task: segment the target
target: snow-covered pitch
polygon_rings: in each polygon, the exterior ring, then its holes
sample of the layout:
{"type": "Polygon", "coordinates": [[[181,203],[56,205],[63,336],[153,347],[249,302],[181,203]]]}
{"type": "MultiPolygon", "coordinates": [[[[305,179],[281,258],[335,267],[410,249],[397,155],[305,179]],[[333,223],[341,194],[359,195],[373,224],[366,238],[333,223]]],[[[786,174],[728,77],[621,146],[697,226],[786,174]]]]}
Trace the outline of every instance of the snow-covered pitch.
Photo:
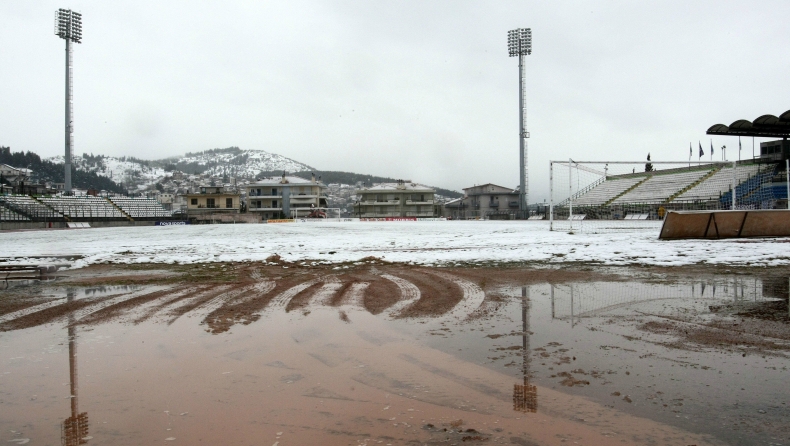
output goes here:
{"type": "Polygon", "coordinates": [[[388,261],[441,266],[475,263],[508,262],[533,262],[554,264],[568,262],[593,262],[606,265],[661,265],[720,264],[769,266],[790,264],[790,245],[787,239],[747,239],[658,241],[658,229],[595,234],[550,231],[546,221],[448,221],[444,222],[368,222],[346,223],[204,225],[180,226],[100,228],[85,230],[61,230],[0,233],[0,259],[17,263],[30,263],[49,256],[82,257],[72,263],[74,268],[103,262],[116,263],[188,263],[242,261],[262,261],[276,253],[287,261],[312,261],[332,263],[351,262],[372,256],[388,261]]]}

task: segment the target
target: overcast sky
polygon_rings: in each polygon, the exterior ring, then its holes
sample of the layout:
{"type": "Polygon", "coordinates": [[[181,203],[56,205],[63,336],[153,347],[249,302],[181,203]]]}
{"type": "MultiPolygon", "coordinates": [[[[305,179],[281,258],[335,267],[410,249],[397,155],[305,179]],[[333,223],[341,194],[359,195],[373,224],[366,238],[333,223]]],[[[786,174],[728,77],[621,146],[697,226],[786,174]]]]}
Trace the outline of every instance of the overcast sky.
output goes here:
{"type": "MultiPolygon", "coordinates": [[[[531,202],[547,199],[549,159],[642,160],[650,151],[654,160],[687,160],[689,142],[702,140],[707,152],[711,139],[704,134],[709,125],[790,110],[788,89],[790,1],[620,2],[520,1],[225,1],[0,1],[0,145],[50,156],[64,153],[64,41],[54,36],[54,11],[61,6],[83,13],[83,43],[75,49],[75,152],[156,159],[192,151],[231,146],[275,152],[324,170],[340,170],[401,178],[456,189],[489,182],[511,187],[518,185],[518,60],[507,56],[506,35],[509,28],[532,27],[533,51],[527,62],[531,202]]],[[[712,144],[738,147],[734,138],[715,137],[712,144]]],[[[751,141],[744,141],[744,156],[751,156],[751,141]]]]}

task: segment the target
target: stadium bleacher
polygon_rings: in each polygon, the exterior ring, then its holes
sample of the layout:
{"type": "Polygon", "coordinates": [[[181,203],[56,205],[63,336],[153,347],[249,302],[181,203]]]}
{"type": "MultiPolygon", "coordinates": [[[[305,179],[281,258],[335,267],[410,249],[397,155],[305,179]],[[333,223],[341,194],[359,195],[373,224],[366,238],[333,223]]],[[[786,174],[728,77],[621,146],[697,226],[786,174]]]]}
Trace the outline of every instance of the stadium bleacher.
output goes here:
{"type": "MultiPolygon", "coordinates": [[[[732,168],[725,168],[716,172],[709,178],[678,196],[674,201],[707,200],[718,200],[720,196],[730,190],[733,177],[733,172],[732,168]]],[[[741,166],[736,170],[736,184],[742,183],[757,174],[759,167],[757,164],[741,166]]]]}
{"type": "Polygon", "coordinates": [[[171,213],[162,207],[160,203],[154,199],[144,198],[110,197],[109,200],[121,209],[132,218],[137,219],[171,217],[171,213]]]}
{"type": "Polygon", "coordinates": [[[4,195],[0,197],[0,207],[6,208],[30,219],[48,219],[53,220],[62,219],[63,215],[56,211],[48,207],[31,197],[26,195],[4,195]]]}
{"type": "Polygon", "coordinates": [[[30,218],[24,215],[11,210],[4,207],[0,207],[0,221],[30,221],[30,218]]]}
{"type": "Polygon", "coordinates": [[[656,174],[632,190],[614,200],[613,204],[640,203],[661,203],[666,201],[673,195],[699,180],[710,172],[710,169],[697,170],[662,174],[656,174]]]}
{"type": "Polygon", "coordinates": [[[582,195],[574,201],[574,205],[583,206],[589,206],[602,205],[641,181],[644,180],[644,176],[609,179],[601,183],[582,195]]]}
{"type": "Polygon", "coordinates": [[[104,198],[91,196],[59,196],[55,197],[42,197],[38,199],[42,202],[71,219],[98,219],[102,218],[117,219],[123,219],[127,217],[110,202],[104,198]]]}

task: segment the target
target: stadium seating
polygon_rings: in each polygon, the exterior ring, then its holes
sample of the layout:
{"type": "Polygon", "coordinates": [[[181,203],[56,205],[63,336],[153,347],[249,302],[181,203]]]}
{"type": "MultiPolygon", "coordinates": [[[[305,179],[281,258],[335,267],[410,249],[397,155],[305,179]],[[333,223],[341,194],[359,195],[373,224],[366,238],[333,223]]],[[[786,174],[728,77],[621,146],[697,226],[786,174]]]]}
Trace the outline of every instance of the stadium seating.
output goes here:
{"type": "Polygon", "coordinates": [[[44,205],[40,202],[29,196],[25,195],[4,195],[0,197],[0,206],[14,211],[15,213],[23,215],[29,218],[42,219],[51,219],[55,220],[63,218],[63,215],[44,205]]]}
{"type": "Polygon", "coordinates": [[[16,212],[12,210],[0,206],[0,221],[30,221],[30,218],[16,212]]]}
{"type": "Polygon", "coordinates": [[[109,200],[111,201],[131,217],[135,219],[158,218],[171,216],[171,212],[165,210],[159,202],[155,200],[147,198],[110,197],[109,200]]]}
{"type": "MultiPolygon", "coordinates": [[[[721,195],[729,191],[733,177],[733,173],[732,168],[724,168],[715,173],[709,178],[685,192],[677,197],[674,201],[711,200],[718,200],[721,195]]],[[[759,165],[743,165],[736,168],[736,184],[743,182],[754,176],[758,173],[759,165]]]]}
{"type": "Polygon", "coordinates": [[[582,195],[573,202],[574,206],[591,206],[602,205],[628,189],[644,179],[644,176],[608,179],[601,183],[582,195]]]}
{"type": "Polygon", "coordinates": [[[39,200],[59,212],[71,219],[101,219],[105,218],[118,219],[127,218],[124,214],[104,198],[91,196],[59,196],[55,197],[41,197],[39,200]]]}
{"type": "Polygon", "coordinates": [[[656,174],[644,182],[634,189],[614,200],[613,204],[640,203],[663,203],[673,195],[694,183],[710,172],[709,168],[702,170],[684,171],[673,173],[656,174]]]}

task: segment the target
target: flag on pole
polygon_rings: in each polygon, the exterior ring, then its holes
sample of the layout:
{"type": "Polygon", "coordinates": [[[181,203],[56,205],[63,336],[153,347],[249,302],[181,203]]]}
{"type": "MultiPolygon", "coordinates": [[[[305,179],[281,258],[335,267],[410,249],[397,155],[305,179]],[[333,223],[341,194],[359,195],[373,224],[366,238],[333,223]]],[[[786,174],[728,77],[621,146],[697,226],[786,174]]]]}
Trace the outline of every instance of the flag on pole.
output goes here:
{"type": "Polygon", "coordinates": [[[689,158],[691,158],[693,154],[692,148],[692,144],[690,141],[689,152],[689,158]]]}
{"type": "Polygon", "coordinates": [[[701,146],[701,142],[698,142],[699,146],[699,157],[700,159],[703,155],[704,157],[704,152],[701,146]]]}
{"type": "Polygon", "coordinates": [[[740,135],[739,138],[739,153],[742,149],[740,135]]]}
{"type": "Polygon", "coordinates": [[[714,148],[712,144],[712,139],[711,142],[711,149],[710,153],[712,157],[714,153],[714,148]]]}

